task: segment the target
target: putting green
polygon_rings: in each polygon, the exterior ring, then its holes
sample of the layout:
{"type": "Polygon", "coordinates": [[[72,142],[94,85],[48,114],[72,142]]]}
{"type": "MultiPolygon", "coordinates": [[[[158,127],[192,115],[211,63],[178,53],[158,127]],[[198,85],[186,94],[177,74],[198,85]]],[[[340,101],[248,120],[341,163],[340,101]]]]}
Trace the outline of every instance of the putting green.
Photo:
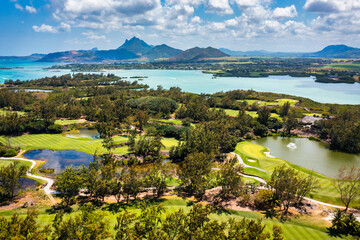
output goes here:
{"type": "MultiPolygon", "coordinates": [[[[306,169],[290,163],[282,159],[276,157],[272,157],[266,156],[264,152],[268,152],[268,149],[262,146],[246,141],[237,144],[235,152],[241,156],[244,162],[248,165],[260,168],[266,172],[262,172],[258,170],[249,168],[245,168],[245,173],[256,175],[263,178],[267,180],[270,179],[271,175],[275,168],[284,164],[297,170],[302,174],[307,176],[311,174],[317,179],[319,187],[315,192],[309,195],[312,199],[332,204],[342,205],[339,194],[334,184],[334,180],[332,179],[306,169]]],[[[351,206],[359,205],[355,201],[351,206]]]]}

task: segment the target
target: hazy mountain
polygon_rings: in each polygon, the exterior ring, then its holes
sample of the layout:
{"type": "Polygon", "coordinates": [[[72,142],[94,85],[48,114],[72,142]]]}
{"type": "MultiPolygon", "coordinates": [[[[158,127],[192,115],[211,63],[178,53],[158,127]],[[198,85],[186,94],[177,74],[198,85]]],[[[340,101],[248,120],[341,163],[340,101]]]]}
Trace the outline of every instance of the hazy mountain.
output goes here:
{"type": "Polygon", "coordinates": [[[232,56],[242,56],[275,57],[310,57],[333,58],[360,58],[360,49],[358,48],[351,47],[344,45],[331,45],[326,47],[322,50],[317,52],[309,53],[286,52],[271,52],[262,50],[254,51],[234,51],[224,48],[218,49],[232,56]]]}
{"type": "Polygon", "coordinates": [[[40,59],[44,57],[47,54],[33,54],[29,56],[0,56],[0,61],[31,61],[35,61],[40,59]]]}
{"type": "Polygon", "coordinates": [[[118,50],[113,50],[91,51],[93,50],[88,51],[84,50],[78,51],[70,51],[50,53],[38,61],[45,62],[100,62],[106,60],[122,60],[133,59],[138,57],[136,54],[125,49],[118,50]]]}
{"type": "Polygon", "coordinates": [[[194,62],[203,60],[208,58],[212,58],[225,57],[229,56],[229,55],[217,49],[211,47],[203,48],[195,47],[182,52],[178,55],[169,59],[172,61],[185,62],[194,62]]]}
{"type": "Polygon", "coordinates": [[[176,56],[182,52],[182,50],[177,49],[167,46],[169,45],[163,44],[162,45],[158,45],[154,47],[144,55],[146,57],[151,60],[163,58],[170,58],[176,56]]]}
{"type": "Polygon", "coordinates": [[[296,56],[300,56],[304,53],[283,52],[272,52],[264,50],[245,51],[233,51],[229,49],[223,48],[219,48],[219,50],[231,56],[251,56],[256,57],[254,56],[261,57],[285,57],[296,56]]]}
{"type": "Polygon", "coordinates": [[[147,44],[147,43],[140,39],[135,37],[134,37],[130,39],[131,40],[126,39],[125,43],[118,48],[117,50],[124,49],[134,53],[140,56],[150,51],[153,47],[153,46],[147,44]]]}
{"type": "Polygon", "coordinates": [[[304,57],[315,57],[334,58],[360,58],[360,49],[358,48],[351,47],[344,45],[331,45],[326,47],[320,51],[312,53],[303,54],[304,57]]]}

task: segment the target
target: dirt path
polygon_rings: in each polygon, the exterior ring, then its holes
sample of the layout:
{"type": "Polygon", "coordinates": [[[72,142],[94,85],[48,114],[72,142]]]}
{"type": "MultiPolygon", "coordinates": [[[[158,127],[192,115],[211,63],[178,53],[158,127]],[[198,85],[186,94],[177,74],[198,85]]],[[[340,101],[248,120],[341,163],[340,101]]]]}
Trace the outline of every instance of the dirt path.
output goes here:
{"type": "Polygon", "coordinates": [[[16,157],[12,157],[14,158],[0,158],[1,159],[11,159],[23,161],[27,161],[32,163],[31,167],[28,170],[26,174],[28,176],[32,178],[39,179],[47,182],[46,186],[43,189],[45,193],[49,198],[52,204],[55,205],[57,204],[56,200],[53,198],[52,193],[55,192],[51,190],[52,185],[54,184],[54,180],[49,178],[44,177],[35,175],[31,173],[32,169],[35,167],[36,163],[36,161],[24,158],[16,157]]]}

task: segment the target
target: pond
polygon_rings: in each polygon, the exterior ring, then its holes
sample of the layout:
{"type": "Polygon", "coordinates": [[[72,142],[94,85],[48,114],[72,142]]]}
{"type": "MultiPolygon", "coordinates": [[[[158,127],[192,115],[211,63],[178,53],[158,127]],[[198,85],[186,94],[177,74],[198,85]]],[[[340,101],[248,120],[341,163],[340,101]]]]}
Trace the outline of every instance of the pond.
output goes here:
{"type": "Polygon", "coordinates": [[[89,138],[96,139],[100,138],[100,135],[96,129],[83,128],[79,128],[79,129],[74,132],[73,132],[66,134],[66,137],[75,138],[89,138]]]}
{"type": "Polygon", "coordinates": [[[84,165],[88,166],[93,159],[93,155],[77,151],[71,150],[57,151],[46,149],[37,149],[35,150],[31,150],[25,153],[24,156],[25,158],[37,160],[42,159],[46,160],[46,163],[40,168],[47,169],[54,169],[56,174],[63,170],[68,166],[72,166],[76,167],[84,165]]]}
{"type": "Polygon", "coordinates": [[[21,190],[35,190],[37,186],[37,181],[32,179],[26,178],[20,178],[19,182],[21,183],[21,189],[17,188],[15,189],[15,193],[17,193],[21,190]]]}
{"type": "Polygon", "coordinates": [[[330,150],[325,144],[307,139],[308,138],[294,138],[272,137],[266,137],[268,138],[263,138],[252,141],[254,143],[267,147],[273,156],[278,157],[294,164],[319,173],[326,176],[334,178],[338,173],[338,169],[344,166],[349,167],[354,166],[360,168],[360,154],[351,154],[330,150]]]}

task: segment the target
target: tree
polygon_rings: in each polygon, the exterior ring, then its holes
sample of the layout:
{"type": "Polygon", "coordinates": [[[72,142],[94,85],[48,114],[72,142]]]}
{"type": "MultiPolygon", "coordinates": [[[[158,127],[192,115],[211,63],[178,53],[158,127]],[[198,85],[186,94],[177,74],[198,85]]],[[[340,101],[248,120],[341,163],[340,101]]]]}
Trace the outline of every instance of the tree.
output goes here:
{"type": "Polygon", "coordinates": [[[137,196],[141,191],[144,183],[136,166],[132,166],[122,170],[121,176],[121,180],[123,184],[123,195],[126,200],[127,204],[128,203],[131,196],[136,200],[137,196]]]}
{"type": "Polygon", "coordinates": [[[66,239],[73,240],[80,240],[87,239],[98,240],[107,239],[111,236],[109,229],[110,229],[109,220],[104,219],[105,215],[102,211],[96,211],[91,204],[85,204],[81,209],[81,214],[74,217],[67,218],[65,221],[64,216],[64,212],[62,211],[56,214],[55,218],[53,222],[53,228],[54,230],[51,236],[51,239],[58,240],[66,239]]]}
{"type": "Polygon", "coordinates": [[[115,239],[118,240],[122,240],[135,239],[135,232],[132,226],[132,224],[136,219],[136,214],[130,213],[129,212],[125,210],[118,215],[117,219],[117,223],[115,227],[114,226],[114,230],[116,230],[115,239]]]}
{"type": "Polygon", "coordinates": [[[56,191],[59,192],[60,197],[64,203],[68,206],[70,205],[73,198],[78,195],[79,191],[80,188],[82,184],[82,180],[80,172],[76,169],[75,169],[71,166],[72,167],[68,167],[57,176],[56,179],[55,183],[56,191]]]}
{"type": "Polygon", "coordinates": [[[160,162],[160,164],[156,164],[154,168],[148,173],[145,179],[145,183],[146,187],[149,187],[153,188],[153,194],[159,197],[166,191],[167,187],[166,181],[167,175],[164,170],[161,164],[160,162]]]}
{"type": "Polygon", "coordinates": [[[221,186],[220,197],[223,199],[229,199],[231,196],[238,197],[241,191],[243,183],[242,178],[240,174],[242,172],[242,168],[238,163],[238,159],[235,157],[230,159],[226,162],[221,165],[217,178],[218,185],[221,186]]]}
{"type": "Polygon", "coordinates": [[[25,218],[20,218],[17,212],[12,215],[11,220],[3,217],[0,218],[0,239],[5,240],[23,239],[30,240],[47,240],[48,236],[51,232],[50,226],[48,225],[41,229],[37,223],[38,213],[33,210],[28,210],[25,218]]]}
{"type": "Polygon", "coordinates": [[[267,124],[271,115],[271,111],[269,107],[264,106],[260,108],[259,109],[257,112],[258,116],[257,121],[262,124],[264,125],[268,125],[267,124]]]}
{"type": "Polygon", "coordinates": [[[317,184],[312,176],[304,177],[298,172],[291,168],[287,168],[286,165],[284,165],[275,168],[272,174],[270,181],[268,182],[270,186],[274,189],[274,194],[275,200],[279,201],[283,205],[284,209],[284,214],[287,214],[288,210],[290,206],[295,204],[299,205],[305,195],[313,191],[317,184]]]}
{"type": "Polygon", "coordinates": [[[342,235],[351,235],[355,237],[357,240],[360,236],[360,223],[357,219],[355,215],[353,213],[347,214],[342,213],[342,211],[338,209],[334,212],[334,216],[331,222],[332,222],[332,227],[328,228],[330,233],[333,235],[337,236],[342,235]]]}
{"type": "Polygon", "coordinates": [[[288,102],[284,103],[280,110],[279,116],[280,115],[281,117],[285,117],[288,113],[290,108],[290,103],[287,101],[288,102]]]}
{"type": "Polygon", "coordinates": [[[24,177],[27,171],[27,167],[24,167],[26,166],[20,164],[20,161],[16,160],[9,165],[5,167],[1,167],[0,170],[0,193],[5,197],[13,198],[15,193],[16,189],[21,187],[21,177],[24,177]]]}
{"type": "Polygon", "coordinates": [[[299,124],[299,122],[297,118],[296,117],[296,113],[294,111],[290,111],[284,119],[284,128],[287,134],[290,134],[291,132],[291,130],[295,129],[299,124]]]}
{"type": "Polygon", "coordinates": [[[211,164],[213,160],[213,155],[208,154],[204,153],[190,153],[180,165],[178,174],[181,180],[183,186],[185,186],[186,191],[190,194],[194,194],[201,199],[205,192],[208,181],[208,175],[211,170],[211,164]]]}
{"type": "Polygon", "coordinates": [[[350,203],[360,197],[360,169],[356,169],[353,165],[348,171],[346,167],[341,167],[335,181],[335,185],[340,194],[340,198],[343,203],[345,206],[345,212],[348,210],[350,203]]]}

